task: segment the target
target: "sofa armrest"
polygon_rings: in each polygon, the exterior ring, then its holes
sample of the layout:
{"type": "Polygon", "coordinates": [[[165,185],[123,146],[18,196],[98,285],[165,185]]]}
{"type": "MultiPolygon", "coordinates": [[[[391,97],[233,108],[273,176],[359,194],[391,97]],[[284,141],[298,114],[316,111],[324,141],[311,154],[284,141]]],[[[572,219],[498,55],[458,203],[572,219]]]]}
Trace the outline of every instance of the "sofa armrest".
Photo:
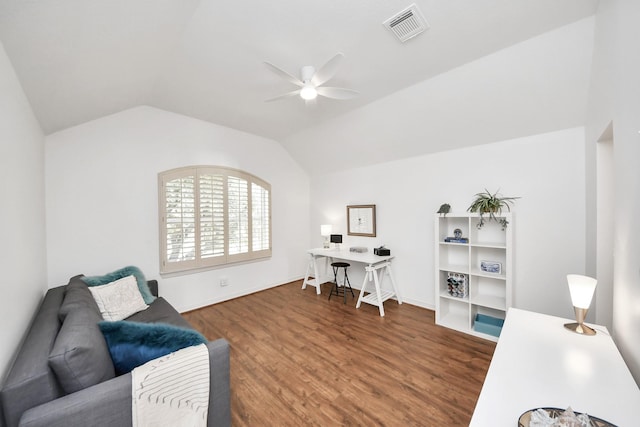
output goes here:
{"type": "Polygon", "coordinates": [[[208,342],[207,347],[209,352],[210,366],[210,390],[208,416],[208,427],[226,427],[231,426],[230,380],[230,350],[229,343],[223,338],[208,342]]]}
{"type": "MultiPolygon", "coordinates": [[[[125,427],[132,426],[131,411],[132,392],[131,377],[129,373],[27,410],[20,419],[20,427],[85,427],[89,425],[96,427],[108,427],[112,426],[125,427]]],[[[229,345],[225,339],[218,339],[207,343],[210,366],[210,392],[208,414],[208,427],[226,427],[231,426],[229,345]]]]}
{"type": "Polygon", "coordinates": [[[132,426],[131,409],[132,392],[131,387],[131,374],[126,374],[62,397],[27,410],[21,418],[19,426],[38,427],[85,427],[89,425],[94,426],[121,426],[125,427],[132,426]]]}

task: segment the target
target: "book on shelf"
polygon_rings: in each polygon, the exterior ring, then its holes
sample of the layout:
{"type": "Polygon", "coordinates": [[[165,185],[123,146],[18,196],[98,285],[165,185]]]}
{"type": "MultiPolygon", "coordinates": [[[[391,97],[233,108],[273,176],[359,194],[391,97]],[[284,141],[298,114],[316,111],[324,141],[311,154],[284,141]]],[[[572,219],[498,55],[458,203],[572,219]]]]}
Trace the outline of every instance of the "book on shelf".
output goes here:
{"type": "Polygon", "coordinates": [[[446,237],[444,240],[444,242],[451,243],[469,243],[469,242],[468,238],[460,238],[450,237],[446,237]]]}

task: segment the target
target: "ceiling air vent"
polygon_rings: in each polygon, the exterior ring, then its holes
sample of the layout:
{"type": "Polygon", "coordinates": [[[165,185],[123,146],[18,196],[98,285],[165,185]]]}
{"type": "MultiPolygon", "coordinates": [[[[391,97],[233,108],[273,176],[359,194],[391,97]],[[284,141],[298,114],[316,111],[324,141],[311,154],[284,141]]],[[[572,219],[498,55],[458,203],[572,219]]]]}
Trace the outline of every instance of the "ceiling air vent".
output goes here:
{"type": "Polygon", "coordinates": [[[383,25],[391,30],[401,42],[404,42],[427,30],[429,27],[424,17],[416,4],[412,4],[412,5],[383,22],[383,25]]]}

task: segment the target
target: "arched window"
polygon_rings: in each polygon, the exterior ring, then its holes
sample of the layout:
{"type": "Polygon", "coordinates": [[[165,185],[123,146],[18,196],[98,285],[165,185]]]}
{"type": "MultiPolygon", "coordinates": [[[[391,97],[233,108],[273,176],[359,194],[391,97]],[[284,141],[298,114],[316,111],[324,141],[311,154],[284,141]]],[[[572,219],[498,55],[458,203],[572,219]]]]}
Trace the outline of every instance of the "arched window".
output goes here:
{"type": "Polygon", "coordinates": [[[161,274],[209,267],[271,256],[271,185],[261,179],[246,172],[230,168],[215,166],[189,166],[159,173],[160,254],[161,274]]]}

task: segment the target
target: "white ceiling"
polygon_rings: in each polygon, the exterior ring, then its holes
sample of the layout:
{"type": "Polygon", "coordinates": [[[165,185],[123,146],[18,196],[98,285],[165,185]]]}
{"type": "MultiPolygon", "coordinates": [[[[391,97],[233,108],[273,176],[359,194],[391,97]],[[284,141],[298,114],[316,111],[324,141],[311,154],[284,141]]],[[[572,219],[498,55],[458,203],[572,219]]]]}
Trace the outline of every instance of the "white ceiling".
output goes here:
{"type": "Polygon", "coordinates": [[[225,1],[201,0],[0,0],[0,38],[45,133],[50,133],[139,105],[148,105],[227,126],[281,141],[344,115],[391,94],[500,50],[594,14],[598,0],[415,0],[432,28],[403,44],[381,25],[383,21],[411,4],[411,0],[364,1],[325,0],[225,1]],[[311,107],[296,97],[268,103],[264,100],[296,88],[264,67],[263,61],[268,61],[297,76],[302,65],[320,66],[339,51],[346,55],[337,74],[329,85],[354,89],[362,94],[355,100],[339,101],[321,98],[311,107]]]}

